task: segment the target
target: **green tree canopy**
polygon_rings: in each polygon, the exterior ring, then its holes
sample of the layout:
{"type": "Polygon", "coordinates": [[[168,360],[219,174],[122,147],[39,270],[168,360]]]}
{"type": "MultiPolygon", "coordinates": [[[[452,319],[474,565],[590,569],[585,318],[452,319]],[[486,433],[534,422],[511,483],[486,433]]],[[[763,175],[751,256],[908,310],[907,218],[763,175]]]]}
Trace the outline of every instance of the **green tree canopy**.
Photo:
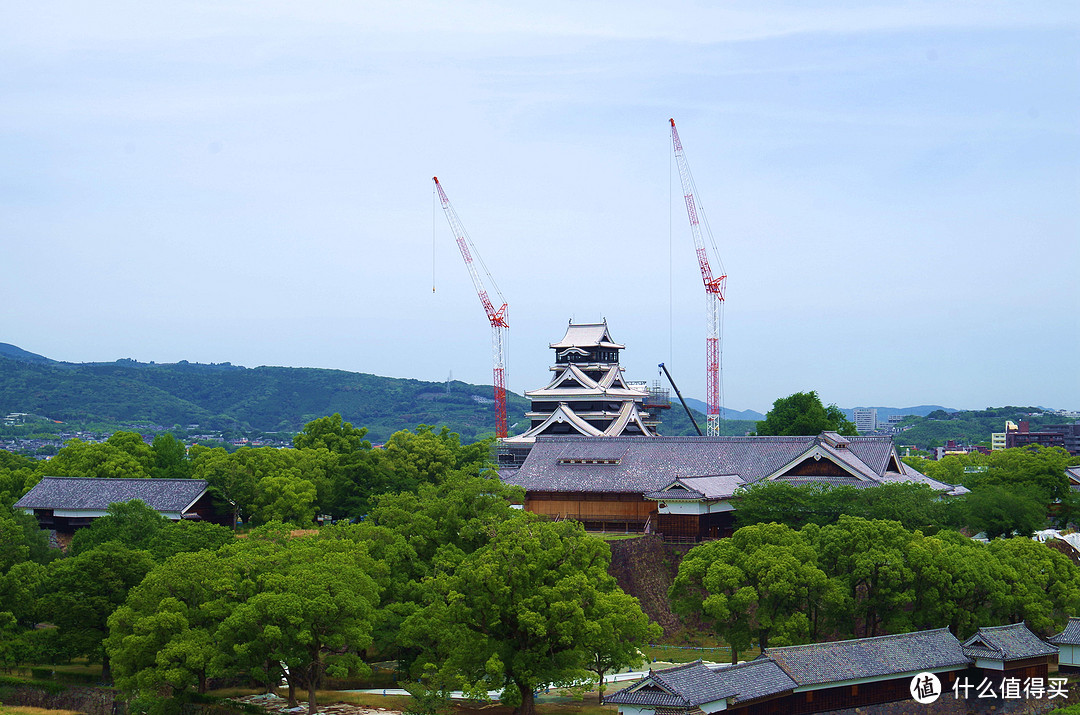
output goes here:
{"type": "Polygon", "coordinates": [[[105,543],[78,555],[53,562],[49,565],[40,602],[40,613],[59,628],[64,638],[81,654],[102,661],[102,680],[111,682],[110,661],[103,644],[108,632],[108,618],[125,600],[130,589],[138,585],[154,565],[149,553],[130,549],[115,541],[105,543]]]}
{"type": "Polygon", "coordinates": [[[823,405],[816,391],[798,392],[784,398],[777,399],[763,421],[757,422],[757,435],[797,436],[816,435],[824,431],[835,431],[843,435],[853,436],[857,434],[854,424],[844,416],[843,412],[835,405],[831,404],[827,407],[823,405]]]}
{"type": "MultiPolygon", "coordinates": [[[[599,622],[611,618],[640,619],[636,602],[604,597],[619,590],[607,569],[611,554],[605,542],[585,534],[581,525],[571,521],[547,522],[524,513],[499,525],[491,541],[467,556],[453,572],[437,575],[432,583],[432,602],[404,622],[402,639],[425,650],[413,668],[425,671],[438,668],[445,684],[456,681],[469,692],[480,695],[491,689],[502,689],[504,703],[515,706],[519,715],[535,713],[533,691],[546,684],[569,684],[587,675],[599,622]]],[[[630,635],[633,631],[612,625],[630,635]]]]}
{"type": "Polygon", "coordinates": [[[151,475],[156,478],[191,478],[191,464],[187,457],[187,450],[184,444],[171,433],[163,433],[155,436],[151,446],[153,457],[151,475]]]}
{"type": "Polygon", "coordinates": [[[731,538],[703,544],[692,549],[682,561],[670,592],[675,607],[682,613],[701,613],[732,649],[732,662],[738,662],[738,653],[756,642],[763,650],[770,645],[785,645],[802,643],[823,632],[825,611],[840,600],[839,587],[831,582],[818,566],[815,549],[801,533],[781,524],[771,523],[739,528],[731,538]]]}
{"type": "Polygon", "coordinates": [[[167,518],[141,500],[135,499],[126,502],[113,503],[108,506],[106,515],[96,519],[87,527],[82,528],[75,532],[68,550],[73,555],[79,555],[110,541],[115,541],[131,549],[149,551],[159,532],[169,526],[170,522],[167,518]]]}

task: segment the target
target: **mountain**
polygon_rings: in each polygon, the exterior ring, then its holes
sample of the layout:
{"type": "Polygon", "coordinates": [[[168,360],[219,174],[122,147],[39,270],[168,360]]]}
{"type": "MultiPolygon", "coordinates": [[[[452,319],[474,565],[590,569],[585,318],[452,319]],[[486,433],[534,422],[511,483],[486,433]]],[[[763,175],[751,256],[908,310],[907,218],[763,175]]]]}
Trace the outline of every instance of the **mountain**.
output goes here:
{"type": "MultiPolygon", "coordinates": [[[[268,367],[248,368],[227,363],[203,364],[182,361],[173,364],[143,363],[127,358],[108,363],[61,363],[10,345],[0,344],[0,415],[17,412],[41,416],[75,426],[93,426],[98,429],[147,424],[169,429],[179,426],[189,432],[224,431],[240,436],[258,432],[296,433],[310,420],[337,412],[356,426],[368,428],[371,441],[384,442],[393,432],[423,424],[448,427],[469,442],[494,433],[495,420],[491,386],[473,385],[457,381],[436,383],[327,369],[268,367]]],[[[693,427],[678,403],[663,414],[662,435],[694,435],[693,427]]],[[[521,433],[528,425],[529,400],[508,392],[508,415],[511,433],[521,433]]],[[[742,434],[754,425],[729,419],[724,433],[742,434]]],[[[698,422],[704,426],[704,415],[698,415],[698,422]]]]}
{"type": "Polygon", "coordinates": [[[0,343],[0,357],[10,358],[10,359],[33,364],[60,364],[55,361],[37,354],[31,353],[11,344],[4,343],[0,343]]]}
{"type": "MultiPolygon", "coordinates": [[[[724,411],[724,416],[726,420],[758,421],[764,419],[764,415],[754,410],[745,410],[741,411],[725,408],[724,411]]],[[[692,410],[696,410],[704,415],[707,411],[707,403],[697,399],[686,397],[686,401],[692,410]]],[[[677,397],[673,397],[673,410],[677,405],[681,410],[681,405],[678,405],[677,397]]]]}
{"type": "MultiPolygon", "coordinates": [[[[205,365],[183,361],[173,364],[141,363],[127,358],[111,363],[60,363],[8,345],[0,356],[0,415],[18,411],[43,416],[66,423],[109,425],[148,423],[165,427],[197,425],[200,430],[246,432],[296,432],[313,419],[337,412],[355,425],[366,427],[373,442],[383,441],[395,431],[423,424],[448,426],[470,442],[494,432],[492,388],[460,382],[436,383],[325,369],[269,367],[247,368],[226,363],[205,365]]],[[[507,396],[510,421],[524,427],[528,400],[511,393],[507,396]]]]}

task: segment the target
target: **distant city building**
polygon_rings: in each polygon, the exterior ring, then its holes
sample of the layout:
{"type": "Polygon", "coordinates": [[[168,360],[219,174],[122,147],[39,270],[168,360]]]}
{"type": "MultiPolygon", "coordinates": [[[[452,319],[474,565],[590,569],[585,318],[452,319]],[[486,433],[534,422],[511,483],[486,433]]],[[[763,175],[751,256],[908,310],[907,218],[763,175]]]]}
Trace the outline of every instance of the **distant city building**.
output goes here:
{"type": "Polygon", "coordinates": [[[957,444],[955,440],[948,440],[945,447],[935,447],[935,459],[940,460],[946,456],[956,456],[969,454],[975,452],[986,454],[991,452],[990,448],[983,446],[975,446],[961,445],[957,444]]]}
{"type": "MultiPolygon", "coordinates": [[[[1080,455],[1080,424],[1056,425],[1048,425],[1038,431],[1030,431],[1030,423],[1026,420],[1022,420],[1017,424],[1007,421],[1004,436],[1004,448],[1010,448],[1021,447],[1035,444],[1048,447],[1062,447],[1072,455],[1080,455]]],[[[992,437],[997,437],[1002,433],[995,433],[992,437]]]]}
{"type": "Polygon", "coordinates": [[[877,412],[876,408],[855,408],[853,411],[853,420],[859,433],[867,433],[876,431],[877,427],[877,412]]]}

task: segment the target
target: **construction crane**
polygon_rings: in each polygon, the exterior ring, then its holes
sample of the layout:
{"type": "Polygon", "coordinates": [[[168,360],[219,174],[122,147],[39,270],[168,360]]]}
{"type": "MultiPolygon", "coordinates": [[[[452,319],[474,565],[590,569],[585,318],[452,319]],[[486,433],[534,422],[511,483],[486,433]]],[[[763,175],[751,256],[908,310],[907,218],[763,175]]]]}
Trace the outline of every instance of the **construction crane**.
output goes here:
{"type": "Polygon", "coordinates": [[[707,332],[706,343],[706,357],[707,435],[719,436],[722,405],[722,319],[727,276],[723,269],[712,233],[704,214],[695,201],[696,189],[675,124],[674,119],[670,119],[672,140],[682,185],[684,197],[705,291],[707,332]],[[702,229],[703,224],[720,274],[714,274],[702,229]]]}
{"type": "Polygon", "coordinates": [[[701,430],[688,405],[682,395],[673,378],[664,363],[659,363],[658,367],[666,375],[669,382],[674,389],[676,394],[682,405],[698,436],[703,436],[701,430]]]}
{"type": "Polygon", "coordinates": [[[508,431],[506,400],[506,385],[505,352],[508,327],[507,310],[508,306],[506,301],[464,228],[437,177],[432,177],[444,212],[492,329],[492,347],[494,398],[496,417],[496,436],[501,439],[507,437],[508,431]],[[478,262],[502,305],[498,308],[493,304],[474,262],[478,262]]]}

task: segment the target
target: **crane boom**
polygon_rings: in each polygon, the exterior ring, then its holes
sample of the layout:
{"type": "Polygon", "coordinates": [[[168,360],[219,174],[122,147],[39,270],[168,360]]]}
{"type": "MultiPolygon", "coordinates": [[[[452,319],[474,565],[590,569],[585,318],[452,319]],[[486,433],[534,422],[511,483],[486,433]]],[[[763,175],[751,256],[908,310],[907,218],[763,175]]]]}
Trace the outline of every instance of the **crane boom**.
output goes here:
{"type": "Polygon", "coordinates": [[[699,211],[695,197],[696,189],[673,117],[670,122],[674,152],[679,171],[686,206],[700,271],[705,289],[707,334],[706,343],[706,353],[707,433],[711,436],[719,436],[722,405],[722,313],[725,297],[727,276],[720,261],[713,236],[703,213],[699,211]],[[702,229],[703,224],[708,236],[720,275],[714,275],[702,229]]]}
{"type": "Polygon", "coordinates": [[[501,439],[508,436],[508,428],[506,402],[506,377],[505,360],[506,332],[509,327],[507,313],[508,305],[506,301],[464,228],[437,177],[433,178],[443,210],[483,307],[492,329],[492,352],[494,397],[496,416],[496,436],[501,439]],[[474,261],[474,256],[484,271],[501,304],[497,309],[491,299],[474,261]]]}

